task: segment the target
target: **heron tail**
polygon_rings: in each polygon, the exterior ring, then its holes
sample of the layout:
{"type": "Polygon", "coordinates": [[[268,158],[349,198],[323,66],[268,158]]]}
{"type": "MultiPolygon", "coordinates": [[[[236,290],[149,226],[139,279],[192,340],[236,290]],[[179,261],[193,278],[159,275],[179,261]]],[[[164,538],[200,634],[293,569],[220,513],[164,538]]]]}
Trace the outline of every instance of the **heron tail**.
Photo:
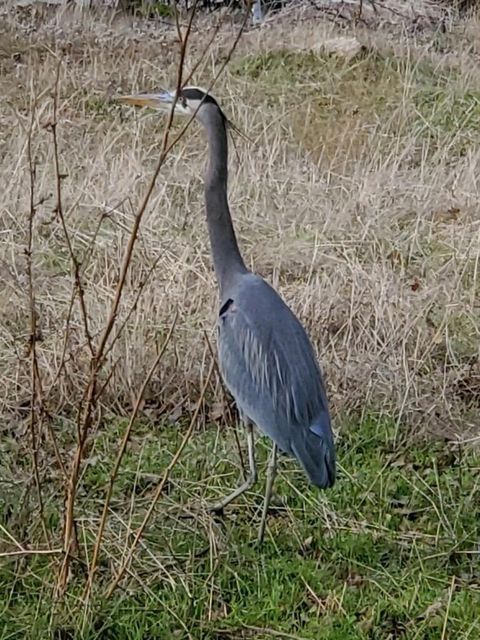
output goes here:
{"type": "Polygon", "coordinates": [[[330,422],[327,415],[327,420],[313,424],[310,428],[298,430],[296,439],[291,442],[292,451],[304,469],[311,482],[318,487],[324,489],[334,486],[336,475],[336,458],[332,432],[330,426],[330,422]]]}

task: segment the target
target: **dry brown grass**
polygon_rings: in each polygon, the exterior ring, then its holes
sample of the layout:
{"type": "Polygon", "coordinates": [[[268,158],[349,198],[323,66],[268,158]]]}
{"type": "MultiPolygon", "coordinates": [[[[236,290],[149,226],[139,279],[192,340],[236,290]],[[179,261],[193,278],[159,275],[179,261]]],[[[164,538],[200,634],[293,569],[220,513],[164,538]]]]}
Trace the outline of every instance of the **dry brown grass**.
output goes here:
{"type": "MultiPolygon", "coordinates": [[[[246,59],[280,48],[296,51],[335,33],[330,24],[290,26],[279,21],[279,25],[246,35],[215,92],[230,117],[255,140],[254,146],[239,142],[231,158],[230,200],[246,261],[275,285],[308,326],[323,363],[335,414],[367,408],[395,415],[399,421],[461,436],[474,426],[471,401],[478,400],[479,301],[478,264],[480,247],[477,208],[480,152],[474,143],[460,154],[453,149],[461,131],[446,131],[441,144],[429,144],[412,125],[415,66],[435,62],[439,54],[423,49],[394,70],[375,68],[378,52],[349,61],[326,59],[326,85],[300,61],[297,78],[260,72],[253,77],[246,59]]],[[[38,354],[48,410],[53,415],[67,414],[77,400],[75,393],[88,377],[85,338],[78,303],[74,308],[67,347],[68,367],[60,371],[72,282],[70,263],[59,221],[53,211],[54,178],[51,137],[45,127],[52,115],[51,93],[58,56],[62,61],[58,131],[62,170],[68,175],[62,182],[65,216],[77,254],[84,257],[83,276],[92,335],[97,337],[106,320],[128,231],[156,160],[163,122],[156,116],[118,110],[108,99],[118,91],[171,85],[174,81],[173,31],[138,35],[129,21],[58,13],[31,35],[22,34],[12,15],[3,36],[1,88],[4,97],[1,115],[1,189],[2,343],[0,352],[2,415],[21,420],[30,396],[25,252],[28,209],[26,142],[32,100],[38,102],[32,143],[36,169],[37,213],[34,224],[33,268],[39,331],[38,354]]],[[[146,274],[153,270],[122,336],[109,356],[116,365],[103,403],[106,410],[121,414],[129,407],[177,308],[180,314],[173,345],[151,386],[156,408],[165,409],[197,393],[204,366],[204,330],[211,335],[216,313],[216,293],[203,217],[202,172],[206,146],[194,126],[168,159],[146,213],[120,313],[126,315],[146,274]]],[[[208,83],[231,41],[234,25],[224,26],[194,78],[200,84],[208,83]]],[[[202,30],[194,32],[186,70],[195,63],[210,34],[202,30]]],[[[479,85],[472,71],[466,87],[458,75],[451,77],[451,92],[479,85]]],[[[377,51],[386,50],[380,33],[377,51]]],[[[374,46],[374,35],[368,34],[368,47],[374,46]]]]}
{"type": "MultiPolygon", "coordinates": [[[[97,583],[116,586],[119,566],[124,568],[146,594],[156,582],[187,584],[197,569],[189,544],[206,545],[211,565],[206,590],[226,544],[223,528],[198,506],[204,497],[235,483],[236,446],[231,431],[221,435],[213,426],[232,423],[204,334],[213,344],[217,294],[204,221],[202,178],[206,145],[200,131],[193,125],[165,161],[141,225],[104,367],[99,370],[98,387],[105,390],[95,402],[85,450],[81,452],[75,520],[78,548],[61,545],[63,472],[71,473],[78,425],[87,422],[77,411],[92,377],[89,339],[97,346],[112,308],[127,240],[159,157],[164,122],[158,115],[119,108],[110,98],[120,92],[175,85],[179,50],[174,29],[109,15],[42,10],[41,15],[8,13],[0,34],[0,505],[6,515],[0,539],[8,557],[34,553],[28,543],[41,546],[41,553],[80,559],[73,571],[90,567],[96,539],[102,539],[97,583]],[[53,97],[60,60],[57,130],[63,215],[79,268],[87,313],[88,337],[61,217],[58,214],[52,137],[53,97]],[[40,501],[31,497],[33,443],[26,433],[33,420],[39,440],[36,483],[42,485],[45,511],[44,533],[37,518],[40,501]],[[36,164],[32,252],[27,255],[31,217],[28,141],[36,164]],[[133,430],[125,460],[119,463],[128,415],[133,430]],[[137,397],[158,359],[159,363],[142,399],[137,397]],[[192,433],[208,430],[201,444],[187,441],[192,433]],[[35,344],[39,375],[32,375],[32,344],[35,344]],[[31,322],[30,262],[36,320],[31,322]],[[173,468],[184,445],[189,447],[178,468],[173,468]],[[183,569],[178,563],[177,544],[183,559],[190,558],[183,569]]],[[[355,476],[358,465],[368,467],[362,437],[349,458],[350,434],[344,426],[372,413],[385,417],[385,430],[401,436],[426,433],[466,442],[477,440],[480,395],[479,195],[480,76],[475,66],[476,34],[473,20],[454,26],[455,33],[395,37],[363,28],[340,33],[343,38],[358,38],[362,51],[352,55],[352,40],[337,40],[340,32],[329,22],[293,24],[289,16],[245,34],[214,92],[233,121],[255,141],[232,149],[230,195],[233,216],[247,262],[278,288],[304,322],[317,347],[327,380],[340,447],[344,485],[339,488],[348,505],[353,488],[361,494],[352,513],[305,494],[303,506],[284,506],[283,519],[272,523],[279,533],[285,525],[300,547],[303,510],[330,535],[334,531],[384,528],[384,507],[366,525],[363,509],[370,510],[370,489],[385,469],[385,482],[392,477],[390,448],[372,473],[367,490],[355,476]],[[347,55],[327,53],[348,46],[347,55]]],[[[228,55],[239,21],[226,21],[200,64],[192,81],[207,86],[228,55]]],[[[212,19],[199,19],[187,50],[186,73],[196,65],[214,33],[212,19]]],[[[461,501],[449,494],[456,515],[472,508],[478,481],[467,491],[460,481],[461,501]]],[[[301,494],[296,475],[282,474],[291,498],[301,494]]],[[[364,421],[366,442],[382,442],[364,421]]],[[[434,465],[456,468],[439,456],[434,465]]],[[[448,493],[437,488],[441,506],[448,493]]],[[[447,521],[445,539],[453,536],[447,521]]]]}

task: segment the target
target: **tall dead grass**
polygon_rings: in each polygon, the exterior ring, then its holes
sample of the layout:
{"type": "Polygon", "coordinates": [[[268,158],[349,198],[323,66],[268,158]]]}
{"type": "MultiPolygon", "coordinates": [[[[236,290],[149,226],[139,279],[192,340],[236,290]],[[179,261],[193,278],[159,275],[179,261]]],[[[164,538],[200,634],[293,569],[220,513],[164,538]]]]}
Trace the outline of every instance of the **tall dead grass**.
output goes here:
{"type": "MultiPolygon", "coordinates": [[[[109,99],[119,91],[176,85],[175,30],[137,33],[135,24],[60,12],[29,37],[12,21],[5,31],[9,46],[2,55],[0,141],[2,158],[0,234],[1,302],[0,387],[2,432],[19,437],[32,412],[32,349],[34,345],[40,431],[38,449],[37,465],[44,468],[55,452],[70,464],[80,394],[90,388],[95,358],[91,345],[98,345],[114,308],[115,326],[105,343],[104,366],[97,374],[98,407],[89,419],[89,434],[98,433],[106,416],[128,414],[132,408],[160,422],[168,415],[190,414],[199,398],[207,421],[219,416],[220,382],[204,379],[209,355],[203,335],[212,337],[216,314],[216,291],[204,222],[202,180],[206,144],[195,127],[190,127],[180,143],[167,155],[142,218],[117,310],[114,305],[126,245],[159,156],[164,123],[156,114],[140,114],[118,108],[109,99]],[[152,369],[177,313],[175,329],[158,368],[152,369]],[[34,216],[29,198],[29,152],[34,170],[34,216]],[[59,166],[57,171],[51,126],[55,129],[59,166]],[[138,393],[150,375],[151,380],[139,404],[138,393]],[[52,97],[59,68],[55,115],[52,97]],[[61,216],[59,210],[57,183],[61,185],[61,216]]],[[[400,433],[428,429],[444,436],[465,439],[478,428],[480,293],[479,281],[480,229],[477,210],[480,149],[475,143],[458,154],[456,144],[460,131],[445,132],[441,145],[430,142],[411,126],[410,79],[418,58],[405,60],[396,107],[388,122],[380,121],[361,106],[368,88],[343,98],[341,118],[320,116],[316,95],[327,99],[321,114],[330,109],[324,87],[295,78],[272,91],[268,74],[253,80],[244,66],[244,57],[279,48],[304,49],[306,38],[320,39],[335,35],[331,25],[289,27],[281,22],[262,33],[247,34],[236,55],[237,68],[221,75],[215,93],[231,118],[256,141],[252,146],[239,141],[231,156],[230,200],[240,241],[248,264],[273,283],[305,323],[319,352],[339,432],[345,413],[374,411],[397,419],[400,433]],[[323,136],[330,140],[328,149],[322,147],[323,136]]],[[[193,32],[185,66],[186,74],[201,59],[193,80],[206,86],[227,57],[238,24],[224,24],[210,45],[212,31],[201,28],[193,32]]],[[[385,47],[379,35],[377,52],[385,47]]],[[[172,136],[181,129],[174,122],[172,136]]]]}
{"type": "MultiPolygon", "coordinates": [[[[300,132],[287,98],[288,87],[280,88],[274,104],[266,104],[259,86],[238,74],[225,74],[216,92],[228,112],[255,140],[254,146],[239,142],[231,155],[231,204],[246,260],[275,284],[308,325],[321,356],[336,411],[371,406],[409,418],[417,414],[421,423],[446,420],[461,434],[466,422],[451,422],[457,402],[456,384],[469,374],[475,354],[478,256],[477,183],[479,156],[474,146],[462,157],[453,157],[448,142],[432,154],[411,132],[399,126],[397,137],[378,123],[343,117],[340,130],[334,131],[334,122],[316,124],[314,111],[307,130],[300,132]],[[460,356],[452,345],[456,339],[470,341],[470,357],[460,356]],[[322,136],[333,137],[336,147],[326,155],[322,152],[322,136]],[[348,153],[355,146],[355,163],[348,153]]],[[[158,154],[163,122],[158,116],[122,111],[108,101],[116,91],[172,85],[175,67],[171,48],[176,35],[165,31],[163,48],[147,33],[133,49],[131,27],[115,28],[84,15],[82,25],[60,16],[47,29],[63,33],[54,46],[62,61],[58,130],[65,218],[76,253],[85,259],[83,277],[91,334],[98,338],[112,301],[125,241],[158,154]]],[[[50,92],[57,60],[37,38],[22,39],[16,34],[10,57],[4,55],[2,127],[2,227],[1,234],[3,330],[1,392],[2,414],[20,417],[30,395],[28,364],[24,356],[28,336],[25,251],[28,214],[26,136],[32,100],[38,101],[32,151],[36,165],[36,209],[32,263],[38,315],[38,359],[53,414],[68,413],[75,401],[75,392],[88,374],[83,323],[78,305],[73,306],[66,357],[70,368],[60,373],[72,283],[69,258],[60,222],[55,214],[53,147],[46,126],[52,118],[50,92]]],[[[202,174],[205,152],[202,136],[193,128],[167,161],[147,208],[119,312],[120,323],[134,303],[123,334],[108,356],[115,365],[105,398],[105,408],[122,413],[151,365],[158,344],[170,326],[173,308],[180,310],[174,348],[153,380],[156,404],[173,406],[199,384],[203,330],[210,332],[214,323],[216,294],[203,218],[202,174]],[[151,270],[152,274],[137,301],[137,291],[151,270]]],[[[288,37],[282,23],[262,37],[248,34],[238,54],[260,52],[277,43],[288,47],[301,40],[305,28],[311,40],[315,28],[298,26],[288,37]]],[[[197,73],[201,81],[211,76],[224,54],[232,28],[224,27],[197,73]]],[[[193,65],[209,34],[195,33],[186,69],[193,65]]],[[[316,38],[324,38],[332,27],[318,25],[316,38]]],[[[362,98],[355,95],[351,105],[352,115],[362,98]]]]}

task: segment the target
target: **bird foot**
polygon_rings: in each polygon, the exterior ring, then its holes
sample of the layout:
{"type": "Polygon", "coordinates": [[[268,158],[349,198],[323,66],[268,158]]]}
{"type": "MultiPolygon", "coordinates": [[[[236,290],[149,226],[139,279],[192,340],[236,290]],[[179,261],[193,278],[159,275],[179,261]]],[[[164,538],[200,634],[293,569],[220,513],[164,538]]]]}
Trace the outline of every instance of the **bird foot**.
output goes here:
{"type": "Polygon", "coordinates": [[[218,516],[224,516],[224,505],[222,504],[214,504],[210,505],[206,505],[206,511],[218,516]]]}
{"type": "Polygon", "coordinates": [[[287,506],[287,501],[285,497],[279,494],[272,494],[269,502],[268,509],[268,513],[273,513],[284,510],[287,506]]]}

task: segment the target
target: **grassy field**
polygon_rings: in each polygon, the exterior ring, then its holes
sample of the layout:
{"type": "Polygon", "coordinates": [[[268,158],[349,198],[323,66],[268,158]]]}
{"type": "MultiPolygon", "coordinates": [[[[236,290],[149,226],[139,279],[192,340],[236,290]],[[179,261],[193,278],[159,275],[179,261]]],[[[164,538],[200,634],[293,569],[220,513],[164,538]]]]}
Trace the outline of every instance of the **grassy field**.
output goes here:
{"type": "MultiPolygon", "coordinates": [[[[229,437],[210,428],[189,445],[152,520],[131,569],[127,585],[105,601],[100,588],[107,584],[149,503],[159,474],[180,436],[178,427],[139,428],[116,487],[100,571],[99,590],[87,609],[82,600],[86,567],[78,566],[63,604],[52,605],[53,563],[44,557],[5,563],[0,574],[2,593],[8,594],[2,605],[2,638],[88,638],[117,639],[176,638],[325,638],[329,640],[372,638],[478,638],[479,631],[480,576],[478,558],[478,481],[480,465],[479,452],[427,441],[411,444],[411,437],[395,442],[395,426],[371,417],[358,424],[347,424],[338,450],[343,472],[337,487],[326,496],[317,496],[292,462],[283,462],[264,547],[260,550],[254,545],[261,503],[260,488],[228,511],[223,519],[213,519],[197,509],[204,499],[219,495],[238,478],[229,437]]],[[[86,467],[78,507],[81,548],[90,549],[119,431],[111,427],[95,443],[95,456],[86,467]]],[[[22,515],[27,527],[30,514],[28,500],[21,510],[10,504],[10,520],[15,516],[18,532],[22,515]]],[[[58,505],[50,504],[47,517],[53,531],[58,517],[58,505]]],[[[258,450],[263,464],[268,450],[264,442],[258,450]]]]}
{"type": "MultiPolygon", "coordinates": [[[[216,293],[204,220],[202,183],[205,149],[203,136],[193,125],[167,156],[145,209],[118,306],[112,316],[129,237],[159,157],[165,119],[120,107],[111,99],[120,92],[175,86],[179,54],[176,30],[163,23],[106,14],[37,9],[6,12],[0,31],[0,275],[0,639],[104,640],[282,638],[336,640],[475,640],[480,637],[480,435],[480,300],[479,261],[480,89],[478,20],[449,21],[443,33],[429,26],[415,32],[393,22],[339,27],[330,22],[280,18],[272,25],[244,33],[213,90],[228,115],[252,140],[236,139],[230,162],[230,201],[246,262],[274,284],[306,325],[321,358],[332,408],[339,458],[338,484],[326,494],[311,489],[295,462],[283,457],[263,548],[255,546],[269,442],[259,437],[260,484],[219,516],[210,516],[204,505],[235,486],[242,472],[234,405],[224,393],[213,364],[216,293]],[[69,569],[62,584],[65,514],[75,457],[79,456],[69,569]],[[103,525],[98,565],[88,598],[85,590],[100,529],[103,525]],[[94,359],[111,316],[113,320],[100,367],[94,359]],[[117,471],[114,467],[127,431],[131,434],[117,471]]],[[[195,21],[184,64],[194,83],[206,87],[226,61],[239,23],[225,21],[215,36],[212,17],[195,21]]],[[[174,121],[171,136],[183,125],[174,121]]]]}

